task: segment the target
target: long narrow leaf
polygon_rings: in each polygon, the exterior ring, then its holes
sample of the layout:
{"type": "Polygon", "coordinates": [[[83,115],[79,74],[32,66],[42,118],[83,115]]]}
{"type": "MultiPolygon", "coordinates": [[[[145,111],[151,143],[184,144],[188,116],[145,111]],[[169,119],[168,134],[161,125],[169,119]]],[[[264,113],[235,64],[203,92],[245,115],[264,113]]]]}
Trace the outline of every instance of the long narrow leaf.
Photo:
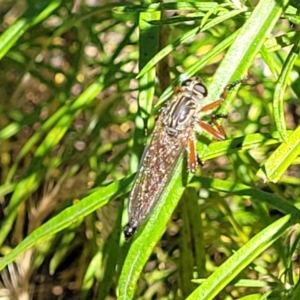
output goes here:
{"type": "Polygon", "coordinates": [[[216,295],[246,267],[259,255],[274,243],[279,238],[284,234],[289,227],[293,225],[293,221],[291,215],[287,215],[272,224],[258,234],[243,247],[240,249],[218,268],[216,272],[212,275],[198,288],[186,299],[189,300],[203,299],[207,300],[214,299],[216,295]]]}
{"type": "Polygon", "coordinates": [[[0,271],[8,264],[16,259],[20,254],[44,239],[62,230],[78,220],[88,215],[92,212],[124,193],[129,187],[132,177],[130,178],[126,178],[120,181],[113,182],[105,187],[99,188],[99,190],[88,196],[78,203],[64,210],[34,231],[27,237],[14,249],[1,259],[0,264],[0,271]]]}

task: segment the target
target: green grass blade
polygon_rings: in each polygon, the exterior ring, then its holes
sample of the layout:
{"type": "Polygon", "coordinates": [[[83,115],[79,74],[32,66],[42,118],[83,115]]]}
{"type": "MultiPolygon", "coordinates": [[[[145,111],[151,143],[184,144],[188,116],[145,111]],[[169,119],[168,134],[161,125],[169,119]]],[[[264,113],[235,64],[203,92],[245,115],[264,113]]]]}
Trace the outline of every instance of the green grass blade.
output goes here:
{"type": "Polygon", "coordinates": [[[25,15],[14,23],[9,28],[4,31],[0,37],[0,60],[10,49],[27,30],[32,26],[46,19],[56,9],[61,5],[61,1],[57,0],[54,0],[49,3],[48,1],[39,1],[38,5],[33,1],[29,1],[28,5],[30,9],[26,11],[25,15]]]}
{"type": "MultiPolygon", "coordinates": [[[[132,171],[135,171],[138,165],[138,157],[141,156],[143,148],[140,144],[140,140],[144,138],[146,129],[148,128],[148,119],[152,110],[155,91],[154,85],[155,79],[155,66],[147,70],[138,80],[139,85],[138,106],[138,114],[135,121],[134,149],[137,151],[132,155],[131,166],[132,171]]],[[[159,20],[161,16],[161,11],[155,12],[144,12],[139,15],[140,41],[139,48],[140,57],[139,58],[139,67],[142,68],[155,54],[158,50],[159,46],[159,28],[150,24],[149,20],[159,20]]]]}
{"type": "Polygon", "coordinates": [[[179,38],[161,50],[148,62],[147,63],[139,73],[137,77],[138,78],[144,75],[148,70],[152,68],[162,59],[174,50],[180,45],[192,38],[197,34],[200,32],[201,27],[199,26],[197,27],[196,27],[184,34],[179,38]]]}
{"type": "MultiPolygon", "coordinates": [[[[236,78],[240,78],[242,73],[244,73],[250,65],[265,40],[265,33],[271,31],[275,23],[282,13],[283,9],[276,1],[261,1],[238,35],[222,63],[215,76],[212,84],[215,88],[210,95],[211,97],[218,91],[219,96],[221,93],[223,82],[223,88],[235,73],[239,74],[236,78]],[[222,80],[218,81],[218,77],[222,77],[222,80]]],[[[161,235],[168,220],[184,189],[180,180],[180,173],[177,168],[177,173],[175,172],[171,182],[166,188],[158,204],[146,225],[139,235],[134,241],[126,258],[120,278],[118,287],[119,291],[119,299],[132,299],[134,295],[135,284],[138,279],[143,267],[151,253],[156,242],[161,235]],[[173,198],[173,206],[168,207],[168,202],[169,198],[173,198]],[[174,185],[175,180],[177,181],[177,189],[174,185]],[[159,215],[159,209],[161,209],[161,214],[159,215]],[[163,219],[163,212],[166,212],[163,219]]],[[[219,98],[216,95],[210,101],[219,98]]]]}
{"type": "MultiPolygon", "coordinates": [[[[207,22],[202,29],[202,26],[196,27],[184,34],[179,38],[164,48],[153,57],[140,72],[137,77],[138,78],[144,74],[149,69],[153,68],[159,61],[178,47],[197,35],[200,31],[204,31],[215,26],[220,23],[227,19],[237,15],[243,12],[239,10],[237,11],[233,11],[225,13],[220,16],[215,18],[211,21],[207,22]]],[[[197,62],[195,66],[192,67],[192,70],[199,70],[207,61],[211,59],[217,55],[231,44],[237,35],[237,31],[224,41],[218,45],[209,53],[201,58],[199,62],[197,62]]],[[[170,96],[171,92],[171,88],[164,92],[164,93],[160,98],[160,103],[170,96]]],[[[187,70],[186,72],[187,76],[195,75],[196,71],[187,70]]],[[[215,11],[215,6],[211,11],[215,11]]]]}
{"type": "Polygon", "coordinates": [[[28,236],[15,248],[0,260],[0,271],[8,264],[15,260],[20,254],[36,244],[37,243],[64,229],[84,217],[88,215],[97,209],[118,197],[128,191],[132,177],[130,177],[112,183],[104,187],[100,188],[95,192],[81,200],[80,202],[64,210],[60,213],[41,226],[39,227],[28,236]]]}
{"type": "Polygon", "coordinates": [[[300,211],[292,204],[284,200],[275,194],[269,193],[253,187],[240,183],[236,183],[235,181],[215,179],[210,178],[202,176],[194,179],[190,186],[199,185],[203,188],[213,191],[224,192],[230,194],[238,195],[245,198],[250,198],[256,201],[268,203],[270,205],[274,208],[285,214],[290,214],[299,215],[300,211]]]}
{"type": "Polygon", "coordinates": [[[184,190],[182,179],[183,166],[182,157],[175,168],[174,173],[170,182],[164,191],[158,204],[153,211],[149,219],[144,227],[139,229],[131,245],[123,266],[120,276],[117,290],[119,295],[118,299],[123,300],[133,299],[136,283],[139,278],[144,266],[152,252],[157,242],[162,235],[169,220],[181,197],[184,190]]]}
{"type": "MultiPolygon", "coordinates": [[[[103,88],[101,80],[93,83],[72,103],[70,107],[64,107],[52,116],[44,125],[46,128],[50,124],[53,126],[35,152],[34,157],[27,171],[27,175],[17,183],[15,189],[8,206],[6,214],[7,216],[3,222],[0,234],[0,244],[2,244],[13,225],[15,219],[18,212],[17,207],[25,200],[28,195],[36,190],[39,185],[41,180],[44,176],[46,168],[43,166],[42,162],[49,152],[55,147],[65,134],[71,123],[82,108],[89,104],[103,88]],[[60,114],[63,110],[66,114],[60,114]],[[57,117],[59,115],[59,120],[57,117]]],[[[15,163],[7,177],[7,183],[11,179],[22,157],[31,149],[38,138],[44,131],[38,131],[24,146],[17,158],[15,163]]]]}
{"type": "MultiPolygon", "coordinates": [[[[185,74],[188,78],[194,75],[203,67],[208,64],[208,62],[228,48],[237,37],[239,33],[239,29],[237,31],[221,42],[213,49],[206,54],[201,57],[197,62],[185,70],[185,74]]],[[[179,83],[177,79],[176,79],[171,87],[167,88],[160,97],[159,101],[156,103],[156,107],[157,106],[161,105],[161,103],[167,100],[172,94],[174,89],[173,86],[179,83]]]]}
{"type": "MultiPolygon", "coordinates": [[[[224,141],[213,142],[209,145],[202,158],[204,160],[212,159],[212,158],[242,150],[244,151],[247,150],[269,145],[279,144],[282,140],[278,132],[274,132],[273,134],[259,134],[261,133],[250,134],[246,136],[239,137],[232,139],[228,139],[224,141]]],[[[202,147],[202,143],[198,143],[199,149],[202,147]]]]}
{"type": "Polygon", "coordinates": [[[198,288],[186,299],[189,300],[203,299],[207,300],[214,299],[223,288],[228,284],[258,256],[275,242],[279,238],[284,234],[289,227],[293,225],[291,215],[287,215],[276,221],[263,230],[254,237],[244,246],[240,249],[228,259],[198,288]]]}
{"type": "Polygon", "coordinates": [[[137,5],[136,4],[116,7],[114,9],[115,12],[122,13],[127,13],[154,12],[159,11],[174,10],[178,9],[179,10],[194,10],[196,9],[202,11],[206,11],[211,10],[217,7],[217,3],[213,2],[191,2],[177,1],[179,2],[161,3],[156,3],[137,5]]]}
{"type": "Polygon", "coordinates": [[[284,96],[291,72],[295,63],[299,57],[300,35],[298,34],[297,42],[293,47],[288,56],[285,62],[281,73],[275,88],[274,95],[273,103],[274,117],[276,127],[282,138],[286,143],[288,143],[287,139],[286,126],[283,106],[284,96]]]}
{"type": "Polygon", "coordinates": [[[257,176],[261,177],[265,182],[269,181],[273,182],[277,182],[288,168],[300,154],[300,127],[299,127],[288,136],[287,141],[282,143],[275,151],[267,160],[257,173],[257,176]]]}
{"type": "MultiPolygon", "coordinates": [[[[103,79],[101,76],[97,81],[93,83],[74,101],[69,105],[64,106],[59,109],[43,123],[41,129],[34,134],[26,143],[22,148],[17,157],[14,164],[9,173],[6,179],[6,182],[10,182],[12,179],[19,164],[22,159],[34,146],[41,137],[44,134],[49,131],[48,135],[45,138],[38,149],[37,157],[45,155],[51,148],[55,146],[59,139],[58,137],[62,137],[64,132],[68,129],[69,125],[74,119],[79,112],[90,103],[94,100],[98,93],[102,92],[103,86],[103,79]]],[[[36,161],[32,164],[35,165],[36,161]]]]}
{"type": "MultiPolygon", "coordinates": [[[[213,78],[214,79],[210,87],[208,98],[208,102],[219,98],[224,88],[228,83],[242,78],[247,71],[263,44],[266,38],[271,31],[283,12],[284,8],[289,2],[286,0],[280,2],[273,0],[262,0],[257,5],[249,18],[241,29],[240,33],[230,48],[213,78]]],[[[231,99],[230,94],[222,107],[221,113],[227,112],[231,99]]]]}

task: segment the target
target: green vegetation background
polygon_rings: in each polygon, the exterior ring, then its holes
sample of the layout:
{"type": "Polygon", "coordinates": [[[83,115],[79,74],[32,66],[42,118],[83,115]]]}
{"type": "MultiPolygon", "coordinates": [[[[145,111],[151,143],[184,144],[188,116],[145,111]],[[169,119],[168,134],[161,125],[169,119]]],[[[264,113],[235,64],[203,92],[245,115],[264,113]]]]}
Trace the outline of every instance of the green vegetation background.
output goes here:
{"type": "Polygon", "coordinates": [[[300,19],[297,1],[280,0],[218,1],[147,1],[143,2],[97,1],[27,0],[21,1],[1,0],[0,5],[0,144],[1,183],[0,188],[0,294],[13,299],[138,299],[299,299],[299,221],[300,185],[299,68],[300,19]],[[206,104],[218,99],[226,85],[249,74],[250,80],[231,91],[218,112],[228,114],[228,119],[222,121],[227,137],[226,141],[213,142],[209,136],[198,134],[197,151],[205,164],[196,176],[187,175],[185,155],[177,164],[173,175],[150,219],[130,242],[125,242],[121,231],[127,221],[126,201],[146,142],[145,127],[151,132],[159,109],[170,96],[183,73],[188,76],[201,75],[209,90],[206,104]]]}

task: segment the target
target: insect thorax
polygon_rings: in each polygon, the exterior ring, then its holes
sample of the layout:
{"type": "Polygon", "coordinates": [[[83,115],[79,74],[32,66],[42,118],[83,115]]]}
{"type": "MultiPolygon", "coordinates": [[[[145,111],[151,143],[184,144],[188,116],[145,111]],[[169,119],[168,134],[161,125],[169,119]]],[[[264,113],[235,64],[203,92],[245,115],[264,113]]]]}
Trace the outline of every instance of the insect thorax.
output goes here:
{"type": "Polygon", "coordinates": [[[197,116],[199,112],[202,99],[207,96],[207,91],[206,87],[202,83],[202,82],[195,78],[191,79],[188,79],[183,82],[180,88],[180,91],[167,106],[163,111],[162,118],[162,122],[166,127],[168,134],[173,136],[177,136],[179,132],[194,126],[197,116]]]}

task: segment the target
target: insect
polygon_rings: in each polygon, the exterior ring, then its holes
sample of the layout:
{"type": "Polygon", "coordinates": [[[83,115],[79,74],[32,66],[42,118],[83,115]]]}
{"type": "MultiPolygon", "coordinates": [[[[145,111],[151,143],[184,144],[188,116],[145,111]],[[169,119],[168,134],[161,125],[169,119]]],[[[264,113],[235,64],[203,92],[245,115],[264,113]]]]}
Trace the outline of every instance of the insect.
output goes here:
{"type": "Polygon", "coordinates": [[[198,158],[195,145],[195,127],[197,124],[204,130],[212,135],[215,139],[225,139],[223,128],[215,122],[217,117],[225,117],[221,115],[212,115],[211,120],[215,127],[200,119],[211,111],[222,104],[223,98],[217,100],[207,105],[203,105],[203,100],[207,95],[207,90],[203,82],[195,77],[183,81],[175,94],[161,111],[152,134],[150,142],[144,151],[129,199],[128,211],[129,215],[129,221],[124,230],[125,240],[129,239],[148,216],[158,201],[166,185],[170,179],[177,162],[177,161],[186,148],[188,152],[188,167],[190,172],[195,173],[198,158]]]}

